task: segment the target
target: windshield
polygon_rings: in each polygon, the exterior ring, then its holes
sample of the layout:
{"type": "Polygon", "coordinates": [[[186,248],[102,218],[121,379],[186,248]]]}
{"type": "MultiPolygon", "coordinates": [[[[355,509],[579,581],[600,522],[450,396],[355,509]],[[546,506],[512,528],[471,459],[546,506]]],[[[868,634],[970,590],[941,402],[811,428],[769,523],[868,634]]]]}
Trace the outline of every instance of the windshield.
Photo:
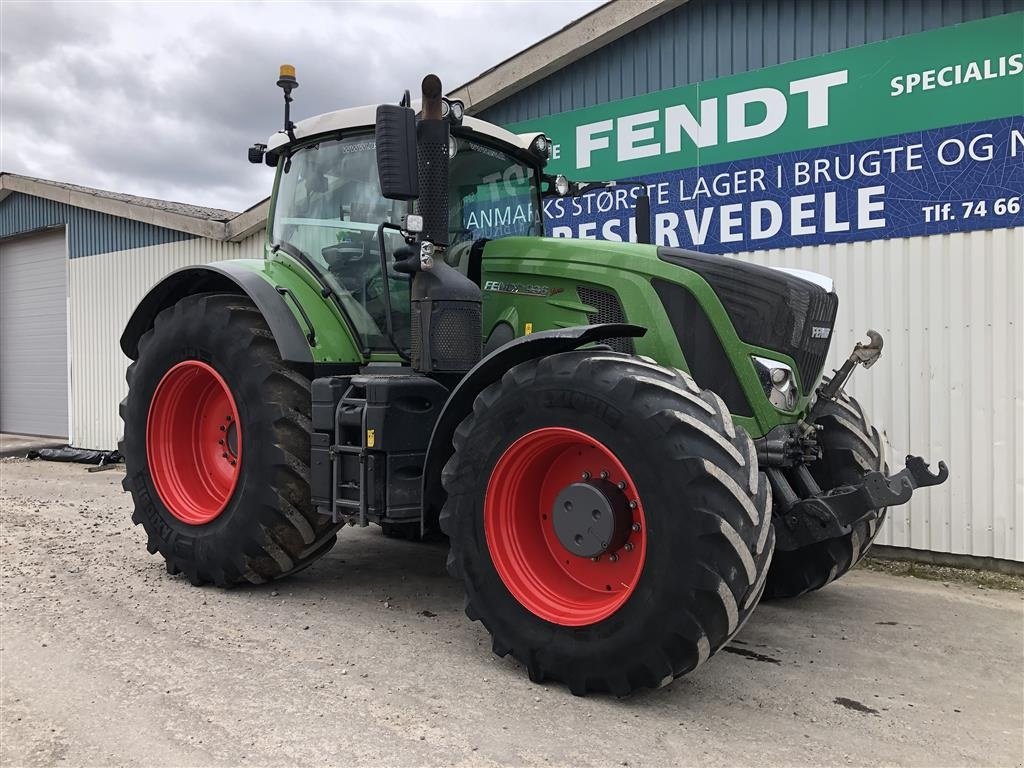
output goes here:
{"type": "MultiPolygon", "coordinates": [[[[391,349],[391,344],[385,335],[386,317],[377,230],[381,222],[398,223],[408,210],[408,203],[387,200],[380,194],[373,135],[365,135],[327,140],[301,148],[284,161],[276,197],[272,237],[274,242],[291,245],[306,256],[338,298],[366,347],[370,349],[391,349]]],[[[388,270],[392,306],[392,322],[398,336],[408,336],[408,278],[388,270]]],[[[400,236],[394,231],[385,231],[388,253],[403,244],[400,236]]]]}
{"type": "MultiPolygon", "coordinates": [[[[400,223],[402,216],[411,211],[408,203],[388,200],[381,195],[376,164],[376,147],[372,133],[338,139],[327,139],[302,147],[285,160],[281,172],[273,217],[272,242],[290,245],[303,253],[336,295],[368,350],[392,349],[386,334],[387,316],[377,230],[382,222],[400,223]]],[[[457,256],[477,239],[542,234],[535,170],[505,153],[469,139],[454,138],[449,172],[449,253],[457,256]]],[[[399,232],[385,230],[392,327],[401,348],[409,346],[409,277],[393,272],[391,254],[404,243],[399,232]]],[[[468,260],[457,258],[448,262],[462,266],[468,260]]]]}
{"type": "Polygon", "coordinates": [[[538,202],[538,189],[535,170],[505,153],[484,144],[464,138],[454,138],[452,145],[455,153],[449,160],[449,196],[451,236],[451,244],[483,238],[493,239],[508,236],[539,236],[543,234],[538,202]]]}

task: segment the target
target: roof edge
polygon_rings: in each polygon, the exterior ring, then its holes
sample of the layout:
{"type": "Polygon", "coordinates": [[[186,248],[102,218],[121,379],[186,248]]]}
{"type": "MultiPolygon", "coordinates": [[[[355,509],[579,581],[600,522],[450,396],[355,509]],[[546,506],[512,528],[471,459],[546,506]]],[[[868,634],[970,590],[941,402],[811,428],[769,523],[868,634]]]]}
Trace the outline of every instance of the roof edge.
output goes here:
{"type": "Polygon", "coordinates": [[[447,95],[464,101],[468,113],[477,113],[507,98],[560,69],[603,47],[687,2],[689,0],[611,0],[554,33],[454,89],[447,95]]]}
{"type": "Polygon", "coordinates": [[[97,196],[11,173],[0,173],[0,201],[13,193],[20,193],[147,224],[220,241],[239,241],[257,232],[268,221],[269,197],[227,220],[204,219],[109,198],[97,196]]]}
{"type": "Polygon", "coordinates": [[[240,241],[254,234],[267,225],[270,197],[260,202],[226,222],[225,239],[235,242],[240,241]]]}
{"type": "Polygon", "coordinates": [[[17,192],[130,220],[218,240],[226,240],[227,223],[223,221],[203,219],[104,197],[93,195],[11,173],[3,173],[0,177],[0,190],[7,192],[17,192]]]}

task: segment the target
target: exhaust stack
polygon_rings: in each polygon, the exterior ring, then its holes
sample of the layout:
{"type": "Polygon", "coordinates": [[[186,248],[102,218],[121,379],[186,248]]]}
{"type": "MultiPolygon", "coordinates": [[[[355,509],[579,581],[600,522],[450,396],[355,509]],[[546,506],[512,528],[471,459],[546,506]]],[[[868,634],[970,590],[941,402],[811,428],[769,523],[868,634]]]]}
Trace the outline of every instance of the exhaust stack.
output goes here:
{"type": "Polygon", "coordinates": [[[439,248],[447,246],[449,237],[448,226],[448,180],[449,122],[442,117],[442,87],[440,79],[435,74],[429,74],[422,80],[422,97],[421,118],[417,126],[419,198],[416,205],[417,213],[423,217],[423,236],[439,248]]]}
{"type": "Polygon", "coordinates": [[[438,76],[431,74],[423,78],[421,115],[417,127],[417,162],[419,195],[415,208],[423,220],[423,225],[411,284],[412,368],[451,385],[480,360],[482,347],[482,294],[478,286],[444,261],[444,251],[449,243],[449,123],[442,113],[442,85],[438,76]]]}

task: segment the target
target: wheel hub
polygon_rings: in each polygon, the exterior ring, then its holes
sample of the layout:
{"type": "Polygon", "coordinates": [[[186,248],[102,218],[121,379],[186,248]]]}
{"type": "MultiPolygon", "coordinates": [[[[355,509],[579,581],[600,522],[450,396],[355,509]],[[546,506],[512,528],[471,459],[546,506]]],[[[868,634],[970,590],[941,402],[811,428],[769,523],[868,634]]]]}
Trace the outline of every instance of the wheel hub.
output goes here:
{"type": "Polygon", "coordinates": [[[647,534],[643,508],[636,484],[615,454],[595,438],[578,430],[560,426],[538,428],[520,437],[506,449],[491,471],[484,502],[484,531],[491,562],[505,586],[521,606],[544,620],[564,626],[587,626],[610,617],[629,599],[640,582],[646,555],[647,534]]]}
{"type": "Polygon", "coordinates": [[[147,419],[146,446],[149,470],[158,496],[172,516],[188,525],[203,525],[217,518],[228,505],[240,477],[242,453],[242,439],[238,409],[228,384],[212,366],[199,360],[185,360],[169,369],[158,384],[152,398],[147,419]]]}
{"type": "Polygon", "coordinates": [[[624,495],[614,484],[606,480],[575,482],[565,487],[557,496],[551,512],[553,527],[558,540],[567,551],[576,556],[586,558],[598,557],[606,552],[618,550],[628,539],[632,520],[632,512],[624,495]]]}

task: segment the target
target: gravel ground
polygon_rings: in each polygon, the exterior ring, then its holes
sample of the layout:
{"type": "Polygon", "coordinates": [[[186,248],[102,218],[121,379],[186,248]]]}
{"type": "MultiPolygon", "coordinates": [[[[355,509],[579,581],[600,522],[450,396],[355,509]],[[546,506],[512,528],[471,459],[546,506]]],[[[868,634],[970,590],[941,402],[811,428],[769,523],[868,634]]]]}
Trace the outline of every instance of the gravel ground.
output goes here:
{"type": "Polygon", "coordinates": [[[800,600],[762,605],[732,644],[696,673],[660,690],[618,700],[608,697],[574,698],[560,685],[533,686],[517,663],[492,656],[485,630],[464,618],[459,585],[444,575],[444,547],[387,540],[376,529],[344,531],[338,547],[313,567],[280,584],[231,590],[197,589],[165,573],[160,559],[147,555],[141,530],[132,528],[119,470],[88,474],[83,467],[8,459],[0,462],[0,575],[2,579],[0,765],[225,765],[609,765],[613,766],[783,764],[1021,765],[1024,760],[1024,604],[1020,593],[857,570],[837,584],[800,600]]]}

